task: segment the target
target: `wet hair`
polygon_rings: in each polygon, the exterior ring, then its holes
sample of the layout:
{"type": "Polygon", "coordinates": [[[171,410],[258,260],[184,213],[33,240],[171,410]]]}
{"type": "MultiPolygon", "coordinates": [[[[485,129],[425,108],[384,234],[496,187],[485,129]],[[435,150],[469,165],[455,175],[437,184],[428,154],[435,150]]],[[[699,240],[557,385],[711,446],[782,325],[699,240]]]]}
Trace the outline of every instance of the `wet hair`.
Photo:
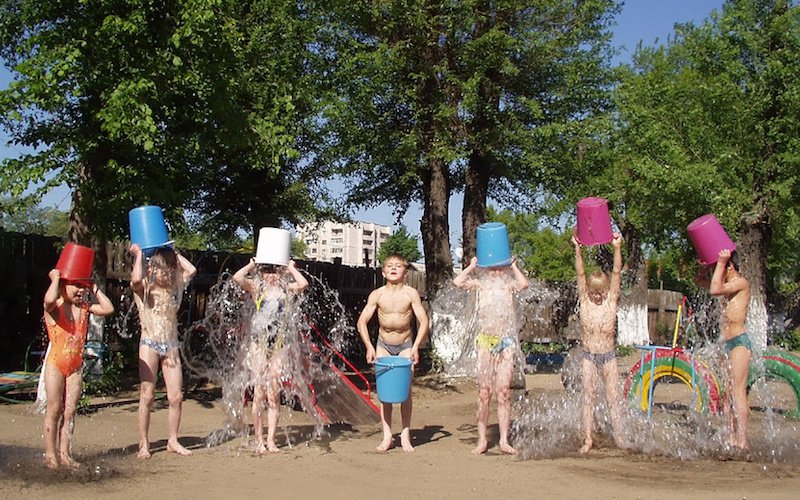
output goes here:
{"type": "Polygon", "coordinates": [[[177,255],[172,248],[161,247],[163,248],[158,248],[150,259],[150,265],[157,269],[167,271],[172,271],[176,269],[178,265],[177,255]]]}
{"type": "Polygon", "coordinates": [[[735,271],[739,272],[739,263],[738,252],[734,251],[731,254],[727,264],[731,266],[732,266],[735,271]]]}
{"type": "Polygon", "coordinates": [[[257,266],[257,270],[259,274],[267,273],[272,274],[277,273],[280,266],[273,264],[258,264],[257,266]]]}
{"type": "Polygon", "coordinates": [[[591,294],[596,293],[602,294],[608,291],[610,285],[608,277],[603,271],[599,270],[594,270],[589,276],[587,280],[587,292],[591,294]]]}
{"type": "Polygon", "coordinates": [[[406,269],[409,265],[405,257],[399,254],[389,254],[384,260],[382,264],[382,267],[386,267],[384,266],[391,260],[397,260],[401,262],[406,269]]]}

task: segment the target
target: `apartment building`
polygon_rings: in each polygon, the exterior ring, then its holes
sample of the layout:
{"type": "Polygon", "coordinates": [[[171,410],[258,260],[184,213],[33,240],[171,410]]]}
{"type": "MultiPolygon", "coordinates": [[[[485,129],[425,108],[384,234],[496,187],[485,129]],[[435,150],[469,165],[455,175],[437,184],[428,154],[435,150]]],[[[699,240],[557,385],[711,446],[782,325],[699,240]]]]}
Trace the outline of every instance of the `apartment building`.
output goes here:
{"type": "Polygon", "coordinates": [[[338,262],[344,265],[356,267],[378,267],[377,255],[381,246],[392,233],[391,227],[367,222],[341,223],[327,221],[323,222],[306,224],[296,227],[296,237],[306,243],[306,259],[327,262],[338,262]]]}

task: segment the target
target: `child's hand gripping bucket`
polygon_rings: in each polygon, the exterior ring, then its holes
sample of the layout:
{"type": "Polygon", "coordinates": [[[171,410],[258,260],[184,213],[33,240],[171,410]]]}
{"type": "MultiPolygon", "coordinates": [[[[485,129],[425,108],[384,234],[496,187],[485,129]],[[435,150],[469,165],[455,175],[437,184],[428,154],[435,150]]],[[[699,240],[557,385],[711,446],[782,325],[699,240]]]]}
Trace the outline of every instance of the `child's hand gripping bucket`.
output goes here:
{"type": "Polygon", "coordinates": [[[724,249],[730,250],[732,252],[736,249],[736,245],[732,241],[724,229],[713,214],[706,214],[696,219],[689,224],[687,228],[688,233],[698,255],[698,259],[701,264],[705,266],[714,265],[717,261],[719,252],[724,249]]]}
{"type": "Polygon", "coordinates": [[[409,399],[410,391],[413,364],[411,359],[399,356],[385,356],[377,359],[375,365],[376,382],[378,399],[384,403],[402,403],[409,399]]]}
{"type": "Polygon", "coordinates": [[[613,235],[608,208],[607,200],[596,197],[589,197],[580,200],[577,204],[577,239],[580,244],[588,246],[607,244],[613,240],[613,235]]]}
{"type": "Polygon", "coordinates": [[[492,267],[507,266],[511,264],[512,260],[507,230],[504,224],[497,222],[490,222],[479,225],[477,229],[477,265],[480,267],[492,267]]]}
{"type": "Polygon", "coordinates": [[[129,211],[130,236],[131,242],[138,245],[148,257],[152,256],[158,248],[170,245],[175,242],[170,240],[164,218],[162,209],[154,205],[148,205],[135,208],[129,211]]]}

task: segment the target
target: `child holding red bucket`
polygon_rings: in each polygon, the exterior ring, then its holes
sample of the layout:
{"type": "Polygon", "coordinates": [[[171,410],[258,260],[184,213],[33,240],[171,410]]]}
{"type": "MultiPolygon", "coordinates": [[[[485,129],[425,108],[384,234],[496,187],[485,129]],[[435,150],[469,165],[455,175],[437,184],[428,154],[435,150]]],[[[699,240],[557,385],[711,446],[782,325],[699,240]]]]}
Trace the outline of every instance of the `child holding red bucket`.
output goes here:
{"type": "Polygon", "coordinates": [[[606,391],[606,399],[610,409],[612,430],[615,441],[620,448],[626,448],[623,439],[621,399],[619,391],[618,372],[615,350],[615,338],[617,307],[620,294],[622,261],[621,252],[622,239],[620,233],[613,233],[611,242],[614,249],[613,267],[610,279],[602,270],[596,270],[586,277],[581,248],[581,244],[577,239],[577,229],[571,240],[575,248],[575,266],[579,304],[579,314],[582,333],[581,343],[582,347],[582,413],[581,426],[584,440],[579,453],[587,453],[593,446],[592,432],[594,424],[595,395],[598,373],[602,376],[606,391]]]}
{"type": "MultiPolygon", "coordinates": [[[[427,314],[416,289],[403,283],[408,271],[408,264],[405,258],[399,255],[389,255],[383,263],[382,272],[386,284],[371,292],[357,322],[357,329],[366,349],[366,362],[374,365],[377,358],[388,356],[399,356],[410,358],[415,366],[419,361],[419,347],[428,335],[429,326],[427,314]],[[377,346],[373,348],[367,325],[377,310],[379,329],[377,346]],[[416,337],[413,333],[412,318],[416,318],[416,337]]],[[[408,399],[400,404],[402,428],[400,436],[401,444],[404,451],[409,452],[414,451],[410,435],[410,428],[413,405],[410,390],[408,399]]],[[[381,403],[381,418],[383,437],[376,449],[383,452],[391,448],[394,442],[391,428],[393,407],[391,403],[381,403]]]]}
{"type": "Polygon", "coordinates": [[[486,452],[488,448],[487,432],[490,400],[494,391],[497,396],[497,412],[500,435],[499,446],[502,453],[517,454],[509,441],[509,433],[511,413],[511,384],[513,376],[514,362],[518,349],[518,333],[519,327],[514,300],[514,294],[527,288],[530,283],[519,268],[515,257],[511,257],[506,226],[499,223],[486,223],[478,227],[477,257],[472,258],[470,264],[455,277],[453,282],[456,287],[474,290],[478,292],[478,332],[475,343],[477,351],[477,380],[479,388],[477,418],[478,442],[472,453],[478,455],[486,452]],[[478,267],[486,269],[476,277],[472,276],[478,267]]]}
{"type": "MultiPolygon", "coordinates": [[[[254,451],[259,454],[268,452],[276,453],[280,451],[275,441],[280,408],[281,375],[284,367],[285,347],[281,332],[282,322],[286,321],[285,315],[289,294],[299,294],[308,287],[308,281],[297,269],[293,260],[289,260],[287,265],[258,263],[252,258],[249,263],[237,271],[232,278],[242,289],[250,294],[255,304],[255,312],[251,321],[250,337],[246,361],[246,366],[250,369],[254,383],[252,406],[253,424],[256,441],[254,451]],[[265,399],[268,405],[267,416],[267,435],[266,444],[263,435],[263,409],[265,399]],[[293,281],[286,280],[290,276],[293,281]]],[[[267,243],[268,237],[265,233],[259,237],[260,246],[267,243]]]]}
{"type": "Polygon", "coordinates": [[[44,422],[45,462],[48,468],[58,468],[60,464],[69,467],[80,466],[71,456],[71,446],[75,412],[82,390],[83,349],[88,329],[88,315],[106,316],[115,312],[112,303],[91,279],[94,253],[91,249],[71,243],[67,243],[56,266],[49,274],[51,282],[44,296],[44,320],[50,343],[44,372],[47,403],[44,422]]]}
{"type": "Polygon", "coordinates": [[[196,271],[195,267],[171,246],[158,247],[149,259],[145,260],[144,253],[139,244],[133,243],[130,248],[134,258],[131,280],[134,298],[139,314],[141,329],[139,353],[140,396],[138,422],[140,442],[137,457],[141,459],[150,459],[149,435],[150,415],[155,397],[155,387],[159,366],[165,383],[169,405],[167,451],[182,455],[191,455],[191,451],[182,446],[178,440],[183,398],[182,390],[183,378],[179,348],[177,315],[183,292],[196,271]]]}

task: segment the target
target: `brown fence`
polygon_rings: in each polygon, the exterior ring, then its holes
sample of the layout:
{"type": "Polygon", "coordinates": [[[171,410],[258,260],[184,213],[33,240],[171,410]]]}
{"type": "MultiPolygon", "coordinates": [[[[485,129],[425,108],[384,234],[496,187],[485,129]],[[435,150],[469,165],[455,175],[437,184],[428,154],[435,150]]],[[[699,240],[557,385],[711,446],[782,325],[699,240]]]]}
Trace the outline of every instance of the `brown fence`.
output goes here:
{"type": "MultiPolygon", "coordinates": [[[[42,299],[49,283],[48,273],[56,264],[63,242],[58,238],[0,231],[0,295],[0,321],[3,325],[0,331],[0,371],[20,370],[24,365],[27,349],[31,346],[38,351],[46,343],[42,319],[42,299]]],[[[363,307],[370,292],[384,283],[380,269],[344,266],[332,263],[297,260],[298,267],[338,293],[338,300],[343,306],[352,326],[363,307]]],[[[184,297],[185,301],[180,312],[181,323],[183,327],[204,318],[211,288],[227,274],[231,274],[246,264],[252,255],[209,251],[181,251],[199,269],[184,297]]],[[[120,313],[122,302],[130,306],[129,280],[132,261],[126,242],[109,242],[107,246],[106,292],[120,313]]],[[[135,348],[139,332],[121,332],[117,329],[106,328],[106,340],[115,349],[135,348]]],[[[424,294],[424,274],[411,270],[406,281],[424,294]]]]}

